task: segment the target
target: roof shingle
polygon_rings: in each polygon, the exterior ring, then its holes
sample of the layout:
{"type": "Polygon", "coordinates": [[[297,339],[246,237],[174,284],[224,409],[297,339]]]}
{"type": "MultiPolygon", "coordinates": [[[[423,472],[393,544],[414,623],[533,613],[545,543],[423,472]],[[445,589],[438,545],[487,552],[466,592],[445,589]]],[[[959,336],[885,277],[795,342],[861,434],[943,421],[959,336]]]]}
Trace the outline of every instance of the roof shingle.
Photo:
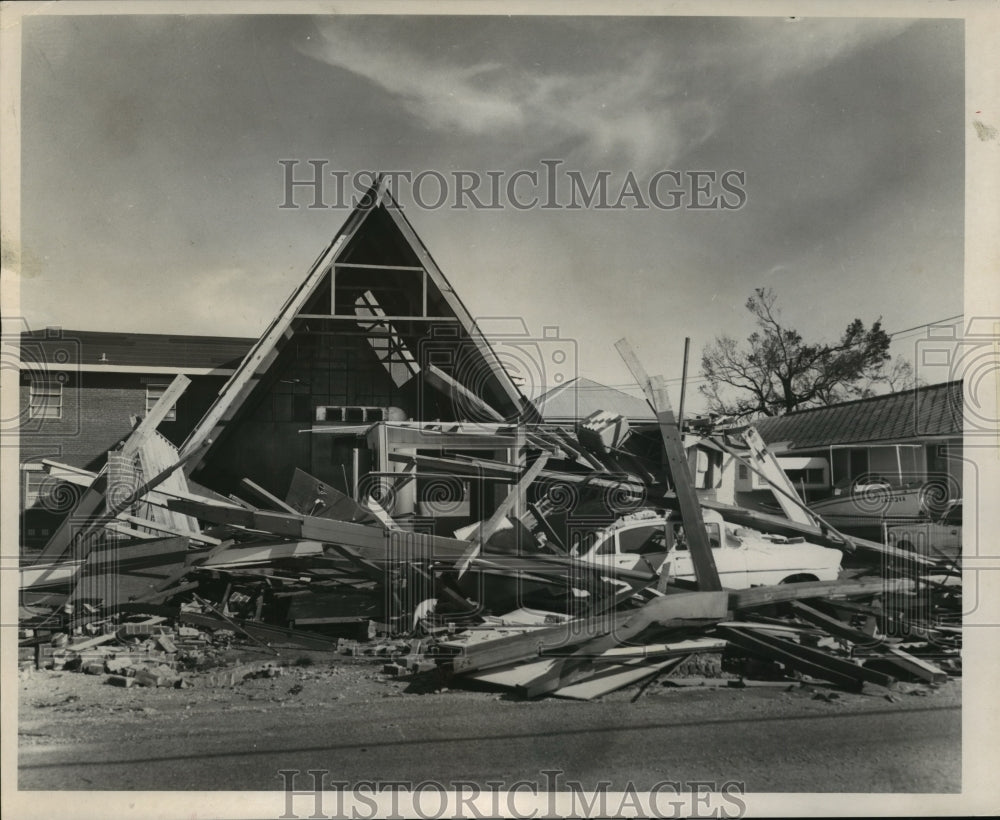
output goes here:
{"type": "Polygon", "coordinates": [[[962,435],[963,403],[963,383],[959,380],[844,403],[827,407],[809,409],[780,416],[761,419],[753,423],[766,443],[789,442],[789,448],[798,450],[829,445],[903,440],[926,437],[962,435]]]}

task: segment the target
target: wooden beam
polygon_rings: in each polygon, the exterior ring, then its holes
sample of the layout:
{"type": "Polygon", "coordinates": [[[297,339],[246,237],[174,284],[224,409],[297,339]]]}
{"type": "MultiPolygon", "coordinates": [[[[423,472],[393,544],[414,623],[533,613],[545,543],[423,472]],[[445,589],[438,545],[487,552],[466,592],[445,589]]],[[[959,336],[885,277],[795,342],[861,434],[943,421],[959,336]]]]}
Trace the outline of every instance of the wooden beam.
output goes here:
{"type": "Polygon", "coordinates": [[[338,268],[351,268],[377,270],[394,271],[426,272],[422,266],[408,266],[368,264],[345,262],[337,262],[333,265],[338,268]]]}
{"type": "Polygon", "coordinates": [[[779,661],[787,667],[831,682],[851,691],[861,691],[865,681],[887,687],[895,681],[891,676],[857,665],[853,661],[837,657],[820,649],[804,646],[787,639],[759,633],[746,629],[738,629],[731,627],[718,627],[715,632],[730,642],[756,655],[779,661]]]}
{"type": "Polygon", "coordinates": [[[114,533],[142,540],[159,540],[162,536],[144,532],[126,525],[117,521],[114,521],[106,525],[107,530],[114,533]]]}
{"type": "MultiPolygon", "coordinates": [[[[458,319],[454,317],[398,315],[381,315],[377,317],[379,321],[410,322],[416,322],[440,324],[459,323],[458,319]]],[[[321,320],[340,320],[356,324],[360,322],[371,323],[371,317],[360,317],[355,314],[318,314],[298,313],[296,319],[321,320]]],[[[379,335],[389,338],[398,337],[398,333],[384,333],[379,335]]],[[[375,334],[369,332],[353,334],[359,336],[371,336],[375,334]]]]}
{"type": "Polygon", "coordinates": [[[522,689],[524,696],[533,697],[548,693],[581,679],[592,676],[595,659],[618,645],[628,645],[649,628],[655,626],[666,628],[683,626],[693,622],[698,624],[721,621],[727,615],[727,598],[724,592],[692,592],[666,596],[654,599],[639,609],[606,617],[591,618],[587,622],[597,626],[598,631],[603,627],[606,631],[581,644],[572,653],[522,689]]]}
{"type": "Polygon", "coordinates": [[[883,636],[876,637],[854,628],[839,619],[826,614],[798,600],[794,600],[790,603],[793,610],[807,620],[818,626],[831,635],[851,642],[858,646],[866,647],[877,646],[885,642],[883,636]]]}
{"type": "Polygon", "coordinates": [[[191,382],[185,375],[177,375],[125,442],[121,451],[123,456],[134,455],[156,434],[157,429],[174,407],[191,382]]]}
{"type": "Polygon", "coordinates": [[[741,460],[765,479],[776,492],[776,499],[782,510],[789,519],[804,524],[816,523],[816,517],[799,496],[794,486],[777,460],[767,447],[756,428],[752,426],[744,430],[743,438],[751,452],[754,464],[750,465],[748,459],[741,460]]]}
{"type": "MultiPolygon", "coordinates": [[[[775,458],[766,448],[759,452],[753,447],[757,464],[751,462],[719,439],[706,437],[705,442],[727,454],[769,483],[770,487],[783,511],[789,520],[800,525],[819,528],[821,532],[831,532],[841,543],[837,545],[853,552],[854,546],[850,539],[827,522],[800,499],[775,458]],[[776,472],[784,477],[784,481],[775,478],[776,472]]],[[[754,428],[750,428],[762,447],[763,442],[754,428]]]]}
{"type": "Polygon", "coordinates": [[[699,588],[705,590],[716,591],[722,588],[701,510],[701,505],[694,487],[694,481],[676,422],[668,399],[665,384],[660,376],[653,379],[653,400],[665,448],[667,463],[677,499],[699,588]]]}
{"type": "Polygon", "coordinates": [[[181,500],[170,501],[170,508],[209,521],[257,530],[288,538],[347,546],[364,558],[373,559],[437,561],[452,563],[460,559],[468,547],[467,541],[405,530],[391,530],[350,522],[306,516],[221,506],[181,500]]]}
{"type": "Polygon", "coordinates": [[[525,472],[516,486],[512,488],[504,500],[493,513],[488,520],[482,523],[470,534],[469,540],[472,544],[457,564],[458,578],[462,577],[472,559],[480,553],[484,544],[494,535],[508,515],[515,509],[523,506],[528,489],[541,472],[548,460],[548,455],[543,453],[525,472]]]}
{"type": "Polygon", "coordinates": [[[504,422],[505,418],[484,400],[439,368],[432,364],[428,364],[424,369],[425,380],[433,387],[452,399],[453,406],[457,416],[463,403],[466,408],[472,409],[483,415],[491,421],[504,422]]]}
{"type": "MultiPolygon", "coordinates": [[[[42,563],[55,560],[64,555],[83,533],[92,529],[87,524],[104,504],[108,485],[108,467],[106,463],[95,477],[91,485],[81,496],[74,508],[69,512],[44,548],[35,558],[34,563],[42,563]]],[[[177,375],[150,411],[126,439],[121,453],[134,455],[142,445],[156,432],[156,428],[163,420],[191,382],[186,376],[177,375]]],[[[103,518],[102,524],[116,517],[103,518]]],[[[169,473],[161,477],[162,482],[169,473]]]]}
{"type": "Polygon", "coordinates": [[[274,509],[294,514],[298,514],[295,509],[260,486],[248,478],[244,478],[240,482],[241,486],[269,506],[274,509]]]}
{"type": "Polygon", "coordinates": [[[946,682],[948,678],[948,673],[924,659],[914,656],[898,647],[890,646],[885,649],[890,653],[892,662],[909,673],[925,681],[936,685],[946,682]]]}
{"type": "Polygon", "coordinates": [[[911,590],[914,586],[914,581],[907,579],[890,579],[879,577],[811,582],[795,582],[773,586],[765,586],[729,591],[729,606],[735,611],[750,609],[769,604],[814,598],[842,597],[888,594],[896,594],[911,590]]]}
{"type": "Polygon", "coordinates": [[[146,519],[130,515],[122,514],[118,518],[141,527],[173,535],[185,537],[193,541],[210,545],[217,545],[223,542],[219,539],[204,535],[198,532],[184,530],[146,519]]]}
{"type": "Polygon", "coordinates": [[[616,344],[616,348],[639,385],[656,413],[665,453],[667,466],[680,509],[681,516],[699,589],[718,592],[722,588],[694,484],[680,432],[670,405],[665,383],[662,377],[649,378],[627,340],[621,339],[616,344]]]}

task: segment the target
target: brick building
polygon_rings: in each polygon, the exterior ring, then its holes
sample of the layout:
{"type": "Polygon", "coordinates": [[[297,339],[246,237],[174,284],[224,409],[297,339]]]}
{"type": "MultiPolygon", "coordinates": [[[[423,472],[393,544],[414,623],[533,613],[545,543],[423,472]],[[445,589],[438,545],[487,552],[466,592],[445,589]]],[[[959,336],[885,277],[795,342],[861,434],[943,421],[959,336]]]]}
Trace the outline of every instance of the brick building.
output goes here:
{"type": "Polygon", "coordinates": [[[45,469],[45,460],[91,471],[99,470],[111,449],[130,433],[133,418],[143,417],[176,375],[183,374],[192,381],[160,428],[160,432],[176,444],[182,442],[252,345],[253,339],[240,338],[105,332],[51,328],[21,334],[21,365],[19,397],[22,539],[26,547],[43,543],[76,497],[73,488],[54,479],[45,469]]]}

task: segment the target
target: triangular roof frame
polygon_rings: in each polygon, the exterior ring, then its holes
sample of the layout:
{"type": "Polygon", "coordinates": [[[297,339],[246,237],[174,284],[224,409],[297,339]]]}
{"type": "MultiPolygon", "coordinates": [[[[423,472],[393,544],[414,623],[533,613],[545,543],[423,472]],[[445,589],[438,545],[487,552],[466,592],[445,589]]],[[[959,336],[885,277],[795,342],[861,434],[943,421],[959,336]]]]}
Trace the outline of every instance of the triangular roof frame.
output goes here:
{"type": "Polygon", "coordinates": [[[377,175],[373,184],[361,198],[331,242],[314,262],[306,278],[295,288],[271,323],[252,347],[204,415],[188,436],[180,450],[181,458],[192,455],[184,470],[191,474],[204,462],[213,445],[275,361],[283,344],[293,336],[292,323],[321,286],[349,243],[371,214],[381,207],[388,214],[480,354],[497,379],[498,384],[525,421],[537,421],[537,411],[525,398],[501,364],[495,352],[392,196],[384,177],[377,175]]]}

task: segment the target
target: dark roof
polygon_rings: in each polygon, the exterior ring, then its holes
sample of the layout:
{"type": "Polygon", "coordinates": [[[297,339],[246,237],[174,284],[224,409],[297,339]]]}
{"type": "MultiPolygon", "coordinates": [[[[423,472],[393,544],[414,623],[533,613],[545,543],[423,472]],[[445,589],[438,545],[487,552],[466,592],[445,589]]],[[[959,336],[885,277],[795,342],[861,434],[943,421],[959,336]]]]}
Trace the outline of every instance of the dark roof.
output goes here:
{"type": "Polygon", "coordinates": [[[783,416],[755,420],[754,424],[766,443],[789,442],[789,448],[798,450],[840,444],[899,441],[924,437],[962,436],[963,402],[963,381],[953,381],[844,403],[837,405],[794,412],[783,416]]]}
{"type": "Polygon", "coordinates": [[[550,390],[534,400],[535,404],[545,421],[568,420],[577,420],[585,418],[592,413],[599,410],[620,414],[631,420],[655,420],[655,415],[645,400],[593,381],[586,378],[580,377],[550,390]]]}
{"type": "Polygon", "coordinates": [[[101,365],[128,367],[211,368],[233,368],[243,359],[255,340],[247,338],[166,334],[124,333],[48,328],[40,331],[22,332],[21,337],[21,358],[24,366],[31,368],[32,364],[101,365]]]}

